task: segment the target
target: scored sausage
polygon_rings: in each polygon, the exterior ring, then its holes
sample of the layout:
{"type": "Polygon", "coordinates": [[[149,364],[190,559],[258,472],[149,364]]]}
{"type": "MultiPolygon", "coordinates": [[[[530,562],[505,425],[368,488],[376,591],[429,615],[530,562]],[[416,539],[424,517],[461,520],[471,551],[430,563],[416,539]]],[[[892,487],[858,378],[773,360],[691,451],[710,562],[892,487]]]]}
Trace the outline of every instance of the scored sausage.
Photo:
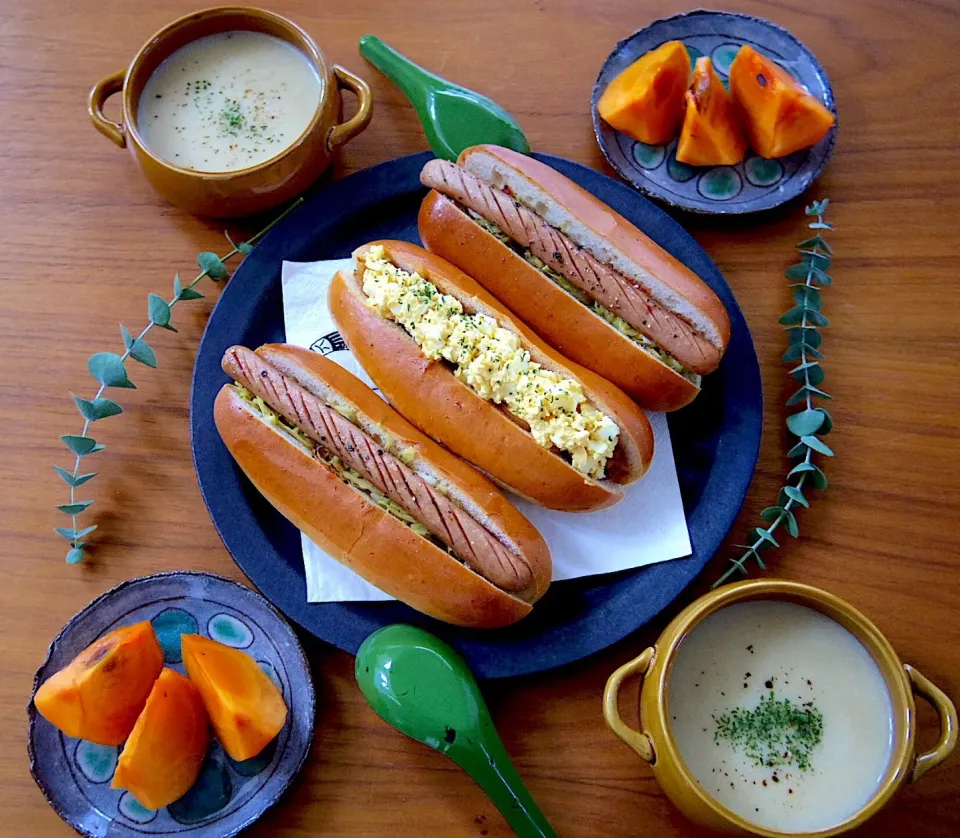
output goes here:
{"type": "Polygon", "coordinates": [[[507,592],[522,591],[532,583],[532,570],[523,558],[500,541],[487,528],[351,421],[248,349],[235,346],[223,359],[223,368],[241,385],[270,405],[282,416],[327,451],[339,457],[347,467],[353,469],[428,530],[470,568],[507,592]]]}
{"type": "Polygon", "coordinates": [[[678,314],[667,309],[639,284],[599,261],[594,255],[577,245],[565,234],[548,224],[534,212],[502,191],[495,189],[450,161],[434,160],[427,163],[421,174],[421,183],[450,197],[498,226],[506,234],[582,291],[619,316],[645,336],[662,346],[670,346],[669,353],[691,371],[698,373],[709,372],[719,364],[721,352],[704,334],[678,314]]]}

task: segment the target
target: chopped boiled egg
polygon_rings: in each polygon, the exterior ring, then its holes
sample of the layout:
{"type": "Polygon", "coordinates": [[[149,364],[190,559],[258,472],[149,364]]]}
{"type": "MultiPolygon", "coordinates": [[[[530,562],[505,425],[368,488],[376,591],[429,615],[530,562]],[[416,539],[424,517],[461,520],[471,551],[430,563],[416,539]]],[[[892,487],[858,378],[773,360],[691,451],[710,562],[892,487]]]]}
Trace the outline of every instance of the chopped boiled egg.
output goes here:
{"type": "Polygon", "coordinates": [[[460,302],[417,274],[407,272],[390,262],[381,246],[373,246],[366,254],[362,286],[367,305],[385,318],[398,323],[412,336],[426,358],[452,363],[455,376],[485,400],[504,405],[510,413],[526,421],[536,442],[546,448],[554,447],[570,456],[573,467],[592,478],[603,479],[607,461],[614,453],[620,430],[610,417],[588,402],[579,382],[561,376],[531,360],[518,335],[500,326],[494,318],[480,313],[466,315],[460,302]]]}

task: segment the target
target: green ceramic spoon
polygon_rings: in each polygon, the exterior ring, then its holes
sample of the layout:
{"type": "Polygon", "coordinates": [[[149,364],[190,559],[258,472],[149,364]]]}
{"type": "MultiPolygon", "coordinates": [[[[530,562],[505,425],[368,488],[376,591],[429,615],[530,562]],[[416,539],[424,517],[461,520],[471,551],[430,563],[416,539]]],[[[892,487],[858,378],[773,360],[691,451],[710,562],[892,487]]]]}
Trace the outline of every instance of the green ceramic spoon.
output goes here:
{"type": "Polygon", "coordinates": [[[504,146],[529,155],[530,147],[522,131],[510,114],[486,96],[450,82],[423,69],[374,36],[367,35],[360,38],[359,47],[361,55],[394,82],[412,103],[423,125],[429,144],[437,157],[455,161],[462,149],[476,144],[489,143],[504,146]]]}
{"type": "Polygon", "coordinates": [[[445,643],[427,632],[411,626],[398,624],[385,627],[371,634],[358,649],[355,669],[356,679],[365,698],[380,717],[403,733],[449,757],[467,772],[488,795],[520,838],[556,838],[556,834],[525,787],[512,764],[496,731],[474,677],[461,657],[445,643]]]}

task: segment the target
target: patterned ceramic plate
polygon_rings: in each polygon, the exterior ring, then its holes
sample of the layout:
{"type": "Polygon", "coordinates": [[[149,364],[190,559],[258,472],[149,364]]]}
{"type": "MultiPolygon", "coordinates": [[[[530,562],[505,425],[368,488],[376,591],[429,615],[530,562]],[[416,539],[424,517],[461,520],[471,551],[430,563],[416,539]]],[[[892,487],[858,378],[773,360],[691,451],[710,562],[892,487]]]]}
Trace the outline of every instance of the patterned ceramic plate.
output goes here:
{"type": "Polygon", "coordinates": [[[803,193],[821,173],[835,145],[837,125],[814,147],[777,160],[768,160],[749,153],[745,161],[735,166],[693,167],[675,160],[677,141],[655,146],[637,142],[602,121],[597,111],[597,100],[612,79],[642,55],[668,41],[679,40],[685,44],[693,62],[702,55],[710,56],[714,67],[725,85],[731,62],[742,45],[748,44],[778,62],[836,115],[836,107],[827,75],[811,52],[790,33],[771,22],[745,15],[700,10],[660,20],[618,43],[601,70],[591,98],[595,136],[607,160],[623,178],[644,193],[677,208],[704,214],[742,214],[773,208],[803,193]]]}
{"type": "Polygon", "coordinates": [[[63,735],[38,714],[32,700],[28,708],[30,724],[28,749],[32,774],[49,802],[65,821],[82,834],[96,838],[127,838],[158,835],[198,838],[229,838],[248,825],[277,801],[302,766],[312,739],[315,705],[314,691],[307,662],[295,634],[278,612],[257,593],[223,577],[193,572],[177,572],[130,580],[99,597],[68,622],[55,639],[35,679],[34,689],[99,637],[120,626],[151,619],[164,652],[166,665],[184,674],[180,651],[181,633],[199,633],[251,654],[280,688],[290,711],[285,727],[263,753],[242,763],[231,760],[214,738],[198,781],[184,797],[158,812],[145,809],[129,793],[109,787],[121,748],[100,746],[63,735]]]}

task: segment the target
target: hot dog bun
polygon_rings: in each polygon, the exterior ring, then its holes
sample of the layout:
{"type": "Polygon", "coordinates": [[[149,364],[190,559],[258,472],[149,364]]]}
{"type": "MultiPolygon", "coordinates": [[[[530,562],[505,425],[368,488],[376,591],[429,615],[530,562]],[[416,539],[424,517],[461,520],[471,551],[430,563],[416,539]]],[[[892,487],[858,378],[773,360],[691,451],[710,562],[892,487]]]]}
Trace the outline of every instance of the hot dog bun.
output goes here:
{"type": "Polygon", "coordinates": [[[462,267],[551,343],[582,364],[614,381],[646,408],[666,410],[675,409],[689,402],[698,393],[699,376],[715,370],[729,341],[730,322],[721,301],[704,282],[620,215],[552,168],[529,157],[497,146],[476,146],[463,151],[456,165],[437,159],[426,164],[420,180],[448,199],[431,192],[420,211],[420,234],[430,250],[462,267]],[[569,292],[519,255],[527,252],[566,283],[569,292]],[[608,322],[616,317],[637,338],[633,340],[608,322]],[[480,224],[467,214],[468,210],[485,220],[480,224]],[[595,313],[601,309],[607,313],[607,320],[595,313]]]}
{"type": "MultiPolygon", "coordinates": [[[[286,345],[267,345],[256,351],[234,346],[224,356],[224,369],[248,390],[244,397],[236,385],[224,385],[215,402],[214,419],[224,443],[247,477],[275,508],[330,555],[378,587],[424,613],[452,624],[482,628],[505,626],[525,617],[550,584],[551,564],[548,548],[539,533],[500,493],[491,482],[417,430],[350,373],[314,352],[286,345]],[[309,428],[310,437],[324,435],[325,421],[318,415],[332,408],[341,423],[348,422],[352,432],[372,441],[382,461],[393,457],[395,472],[400,465],[432,487],[437,501],[454,505],[461,521],[464,513],[483,528],[502,555],[506,550],[524,571],[525,587],[512,592],[503,589],[384,508],[261,413],[249,396],[261,397],[286,421],[300,413],[299,429],[309,428]]],[[[321,446],[332,445],[331,440],[312,440],[321,446]]]]}
{"type": "Polygon", "coordinates": [[[563,358],[512,317],[506,309],[463,272],[433,254],[406,242],[380,241],[356,249],[357,269],[353,275],[337,274],[329,289],[329,308],[352,352],[386,397],[414,425],[491,476],[496,482],[518,495],[549,508],[567,511],[589,511],[612,505],[622,499],[624,485],[639,479],[647,470],[653,455],[653,432],[643,411],[613,384],[563,358]],[[361,282],[366,252],[379,245],[393,264],[434,284],[441,293],[453,296],[463,305],[465,313],[482,313],[494,318],[502,327],[518,335],[534,363],[580,383],[588,400],[615,421],[620,435],[603,480],[594,479],[575,469],[567,460],[537,443],[528,430],[497,405],[483,398],[454,376],[452,367],[445,362],[428,360],[410,335],[399,324],[386,319],[367,304],[361,282]]]}
{"type": "Polygon", "coordinates": [[[516,252],[477,224],[450,199],[432,189],[423,202],[419,212],[419,232],[428,250],[451,262],[479,282],[518,317],[531,326],[544,340],[571,360],[587,368],[616,385],[643,407],[657,411],[672,411],[689,404],[699,394],[699,387],[641,348],[612,325],[544,275],[516,252]]]}

